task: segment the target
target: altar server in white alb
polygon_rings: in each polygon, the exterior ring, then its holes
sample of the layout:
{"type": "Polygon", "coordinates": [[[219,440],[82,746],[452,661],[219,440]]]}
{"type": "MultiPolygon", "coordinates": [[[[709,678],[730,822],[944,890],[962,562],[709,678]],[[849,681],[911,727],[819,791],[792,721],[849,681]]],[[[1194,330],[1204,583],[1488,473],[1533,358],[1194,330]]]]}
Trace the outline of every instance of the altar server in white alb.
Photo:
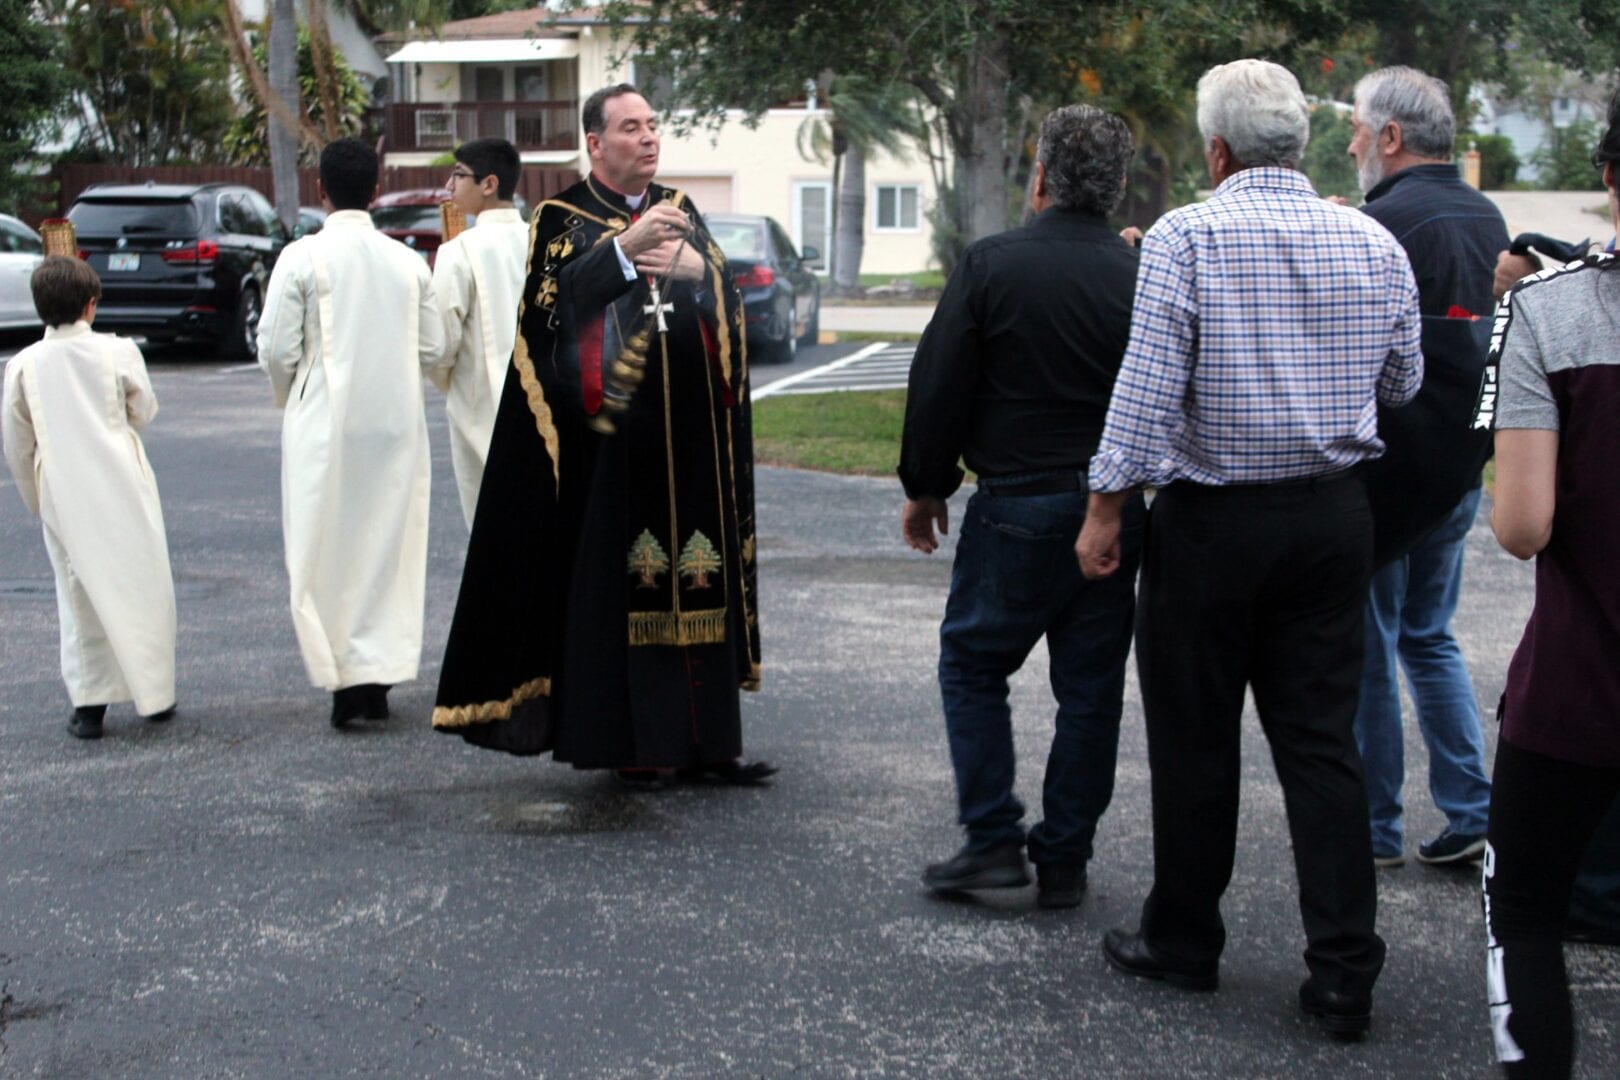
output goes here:
{"type": "Polygon", "coordinates": [[[6,366],[0,417],[5,455],[27,509],[41,517],[46,548],[54,571],[60,629],[62,673],[74,710],[68,729],[79,738],[100,738],[107,705],[129,699],[149,721],[164,721],[174,716],[176,609],[165,530],[156,482],[138,434],[156,415],[157,405],[140,350],[130,340],[91,331],[102,286],[93,269],[77,258],[50,255],[31,275],[34,303],[46,327],[44,339],[18,353],[6,366]]]}
{"type": "Polygon", "coordinates": [[[378,156],[368,144],[350,137],[329,143],[320,156],[320,194],[329,214],[322,232],[287,245],[273,270],[259,330],[259,360],[284,411],[282,461],[283,526],[294,628],[312,685],[333,691],[332,725],[341,728],[354,718],[386,719],[388,689],[417,675],[422,639],[429,503],[430,465],[422,376],[441,362],[443,333],[427,266],[416,253],[376,230],[366,209],[378,190],[378,156]]]}
{"type": "Polygon", "coordinates": [[[444,324],[446,368],[435,374],[434,383],[446,393],[453,465],[466,521],[471,527],[496,414],[512,353],[522,288],[525,280],[529,231],[512,201],[521,168],[520,154],[511,143],[494,137],[467,142],[454,151],[455,163],[447,183],[455,206],[473,220],[473,227],[438,247],[433,273],[433,288],[444,324]]]}

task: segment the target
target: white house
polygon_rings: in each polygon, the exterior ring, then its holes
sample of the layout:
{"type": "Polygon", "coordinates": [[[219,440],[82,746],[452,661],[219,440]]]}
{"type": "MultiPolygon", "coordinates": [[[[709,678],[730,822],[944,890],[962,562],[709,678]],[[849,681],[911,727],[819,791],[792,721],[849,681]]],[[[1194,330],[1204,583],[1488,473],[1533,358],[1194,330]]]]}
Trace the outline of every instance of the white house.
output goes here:
{"type": "MultiPolygon", "coordinates": [[[[386,109],[386,155],[389,166],[426,165],[459,143],[476,137],[503,136],[516,144],[525,162],[590,169],[580,127],[579,108],[583,98],[599,87],[622,81],[637,82],[634,62],[612,63],[615,43],[605,23],[588,12],[558,15],[542,6],[445,23],[432,38],[384,41],[393,99],[386,109]]],[[[686,190],[702,211],[764,214],[779,220],[799,247],[813,246],[825,257],[832,245],[828,231],[833,193],[831,165],[804,158],[797,148],[801,126],[826,114],[808,100],[769,110],[752,130],[741,123],[743,113],[733,113],[719,132],[664,137],[659,182],[686,190]]],[[[924,270],[932,261],[927,210],[937,196],[929,164],[920,154],[908,162],[879,154],[866,162],[867,216],[863,272],[906,273],[924,270]]]]}

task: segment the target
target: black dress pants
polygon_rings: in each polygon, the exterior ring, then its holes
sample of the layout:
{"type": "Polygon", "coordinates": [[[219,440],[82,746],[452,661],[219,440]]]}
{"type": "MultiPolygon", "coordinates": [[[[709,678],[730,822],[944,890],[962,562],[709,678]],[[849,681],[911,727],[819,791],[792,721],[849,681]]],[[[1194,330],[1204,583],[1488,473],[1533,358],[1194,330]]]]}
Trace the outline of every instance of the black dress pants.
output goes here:
{"type": "Polygon", "coordinates": [[[1246,687],[1251,687],[1285,799],[1311,974],[1326,989],[1356,994],[1369,992],[1383,964],[1385,945],[1375,932],[1376,892],[1362,769],[1352,731],[1363,657],[1363,616],[1372,562],[1372,515],[1359,477],[1341,475],[1282,484],[1215,487],[1178,483],[1161,490],[1152,508],[1138,601],[1136,639],[1151,770],[1156,881],[1143,909],[1141,932],[1153,949],[1172,959],[1198,965],[1215,963],[1226,941],[1218,904],[1232,874],[1239,804],[1240,730],[1246,687]]]}

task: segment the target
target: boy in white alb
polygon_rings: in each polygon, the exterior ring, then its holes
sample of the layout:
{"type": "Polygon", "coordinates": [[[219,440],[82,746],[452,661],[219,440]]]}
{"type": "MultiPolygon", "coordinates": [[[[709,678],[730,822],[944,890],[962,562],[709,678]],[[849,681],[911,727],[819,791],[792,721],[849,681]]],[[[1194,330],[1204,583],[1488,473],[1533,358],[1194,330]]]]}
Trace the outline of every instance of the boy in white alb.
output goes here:
{"type": "Polygon", "coordinates": [[[529,230],[511,201],[522,166],[517,149],[505,140],[487,137],[458,146],[448,184],[455,206],[474,220],[474,226],[438,248],[433,274],[433,289],[444,324],[445,358],[450,367],[433,373],[434,384],[446,393],[453,465],[465,518],[471,528],[494,422],[513,348],[526,265],[529,230]]]}
{"type": "Polygon", "coordinates": [[[54,570],[60,629],[62,674],[75,710],[68,727],[77,738],[100,738],[107,704],[130,699],[149,721],[165,721],[174,715],[176,608],[165,531],[156,483],[138,434],[156,415],[157,405],[140,350],[130,340],[91,331],[102,286],[93,270],[80,259],[51,255],[34,272],[30,281],[35,305],[46,327],[43,340],[23,350],[6,365],[0,422],[6,459],[28,509],[42,518],[44,541],[54,570]]]}
{"type": "Polygon", "coordinates": [[[416,677],[421,645],[427,552],[430,466],[422,377],[441,361],[442,330],[426,265],[409,248],[377,231],[366,209],[378,191],[377,153],[364,141],[347,137],[326,145],[320,157],[320,192],[329,212],[323,231],[286,245],[272,273],[258,333],[260,366],[266,370],[283,417],[282,487],[284,536],[293,623],[310,682],[333,693],[332,725],[341,728],[355,718],[386,719],[388,688],[416,677]]]}

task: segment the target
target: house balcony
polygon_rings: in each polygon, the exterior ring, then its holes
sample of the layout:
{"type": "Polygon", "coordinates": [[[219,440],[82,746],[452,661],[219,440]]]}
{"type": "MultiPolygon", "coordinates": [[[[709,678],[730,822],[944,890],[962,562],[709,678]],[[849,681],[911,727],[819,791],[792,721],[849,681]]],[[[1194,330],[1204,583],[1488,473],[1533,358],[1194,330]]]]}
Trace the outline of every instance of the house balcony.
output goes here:
{"type": "Polygon", "coordinates": [[[569,152],[578,150],[579,114],[576,100],[544,101],[400,103],[385,106],[386,148],[391,153],[448,151],[464,142],[477,138],[496,137],[511,141],[520,152],[569,152]]]}

